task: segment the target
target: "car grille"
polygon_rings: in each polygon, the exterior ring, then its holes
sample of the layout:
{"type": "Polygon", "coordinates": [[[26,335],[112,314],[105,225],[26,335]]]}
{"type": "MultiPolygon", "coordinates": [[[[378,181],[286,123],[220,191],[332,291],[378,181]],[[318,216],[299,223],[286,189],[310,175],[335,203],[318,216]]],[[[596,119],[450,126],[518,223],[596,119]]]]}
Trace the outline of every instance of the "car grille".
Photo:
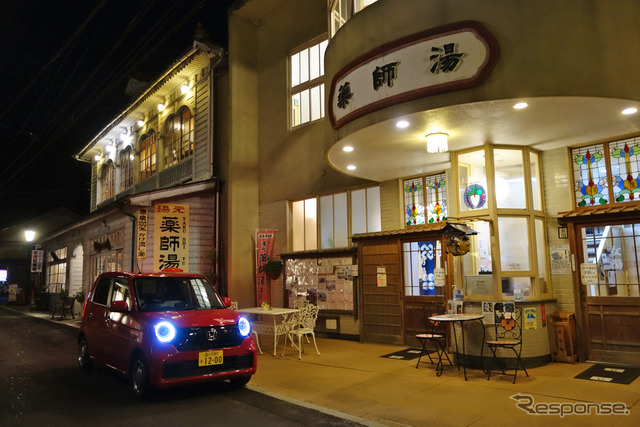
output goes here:
{"type": "Polygon", "coordinates": [[[230,372],[245,369],[253,368],[253,360],[254,354],[249,354],[234,356],[225,356],[223,364],[204,366],[198,366],[198,360],[172,363],[166,363],[163,367],[162,373],[163,379],[171,379],[188,377],[201,376],[212,374],[230,372]]]}
{"type": "Polygon", "coordinates": [[[237,346],[241,344],[245,337],[240,335],[237,324],[232,325],[202,327],[182,328],[178,330],[175,338],[172,343],[178,351],[198,351],[237,346]]]}

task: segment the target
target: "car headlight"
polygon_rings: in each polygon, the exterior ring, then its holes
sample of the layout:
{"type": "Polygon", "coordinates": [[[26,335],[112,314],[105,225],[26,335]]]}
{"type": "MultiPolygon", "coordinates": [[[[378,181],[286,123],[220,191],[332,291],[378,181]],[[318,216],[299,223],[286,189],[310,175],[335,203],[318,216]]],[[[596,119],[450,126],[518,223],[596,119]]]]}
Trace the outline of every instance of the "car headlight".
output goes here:
{"type": "Polygon", "coordinates": [[[239,331],[241,335],[246,337],[250,334],[251,330],[250,322],[244,317],[240,317],[238,321],[238,325],[239,331]]]}
{"type": "Polygon", "coordinates": [[[174,338],[176,334],[176,330],[174,326],[170,323],[166,321],[163,321],[155,325],[155,334],[159,341],[164,343],[169,342],[174,338]]]}

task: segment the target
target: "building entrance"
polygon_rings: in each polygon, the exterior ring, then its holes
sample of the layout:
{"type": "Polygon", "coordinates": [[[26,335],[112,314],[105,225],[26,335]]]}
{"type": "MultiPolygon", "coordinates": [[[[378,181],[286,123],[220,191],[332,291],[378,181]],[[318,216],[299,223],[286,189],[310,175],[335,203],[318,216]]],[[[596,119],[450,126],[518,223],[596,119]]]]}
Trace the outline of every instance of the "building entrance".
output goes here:
{"type": "Polygon", "coordinates": [[[572,236],[576,250],[577,265],[575,271],[575,275],[582,314],[584,348],[587,360],[626,364],[640,365],[640,220],[627,222],[594,222],[577,225],[572,236]]]}

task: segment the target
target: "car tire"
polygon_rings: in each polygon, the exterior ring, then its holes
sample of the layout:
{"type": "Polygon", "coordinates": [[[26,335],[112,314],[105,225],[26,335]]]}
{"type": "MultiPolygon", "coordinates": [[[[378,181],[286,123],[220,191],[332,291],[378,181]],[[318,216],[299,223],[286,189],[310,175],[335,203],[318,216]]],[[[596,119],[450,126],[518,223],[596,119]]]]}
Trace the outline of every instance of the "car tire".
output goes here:
{"type": "Polygon", "coordinates": [[[78,364],[81,369],[86,371],[91,369],[93,366],[93,361],[91,360],[88,348],[88,345],[85,337],[80,337],[78,343],[78,347],[77,358],[78,364]]]}
{"type": "Polygon", "coordinates": [[[134,395],[138,399],[144,399],[150,397],[152,391],[150,386],[149,369],[147,364],[143,356],[139,355],[134,358],[131,367],[131,389],[134,395]]]}
{"type": "Polygon", "coordinates": [[[230,382],[233,386],[238,387],[242,387],[246,385],[250,380],[252,376],[247,376],[243,377],[238,377],[230,379],[230,382]]]}

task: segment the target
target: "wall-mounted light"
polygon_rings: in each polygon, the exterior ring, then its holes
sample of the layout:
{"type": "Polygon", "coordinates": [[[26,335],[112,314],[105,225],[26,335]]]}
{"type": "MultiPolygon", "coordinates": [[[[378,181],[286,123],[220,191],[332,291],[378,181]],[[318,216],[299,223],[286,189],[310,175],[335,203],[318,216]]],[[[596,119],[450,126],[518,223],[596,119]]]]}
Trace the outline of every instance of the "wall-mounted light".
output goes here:
{"type": "Polygon", "coordinates": [[[158,111],[160,111],[160,112],[164,110],[165,109],[165,105],[163,103],[159,103],[157,107],[158,111]]]}
{"type": "Polygon", "coordinates": [[[101,160],[101,156],[100,154],[96,154],[94,157],[94,159],[97,163],[98,162],[101,160]]]}
{"type": "Polygon", "coordinates": [[[25,235],[25,239],[27,242],[31,242],[34,240],[35,236],[35,231],[31,230],[25,230],[24,235],[25,235]]]}
{"type": "Polygon", "coordinates": [[[189,90],[189,85],[185,83],[181,87],[181,93],[184,94],[188,92],[189,90]]]}
{"type": "Polygon", "coordinates": [[[427,153],[440,153],[448,151],[448,134],[439,132],[440,133],[433,133],[426,135],[427,143],[427,153]]]}
{"type": "Polygon", "coordinates": [[[143,127],[144,125],[145,124],[143,119],[139,119],[137,122],[138,127],[143,127]]]}

